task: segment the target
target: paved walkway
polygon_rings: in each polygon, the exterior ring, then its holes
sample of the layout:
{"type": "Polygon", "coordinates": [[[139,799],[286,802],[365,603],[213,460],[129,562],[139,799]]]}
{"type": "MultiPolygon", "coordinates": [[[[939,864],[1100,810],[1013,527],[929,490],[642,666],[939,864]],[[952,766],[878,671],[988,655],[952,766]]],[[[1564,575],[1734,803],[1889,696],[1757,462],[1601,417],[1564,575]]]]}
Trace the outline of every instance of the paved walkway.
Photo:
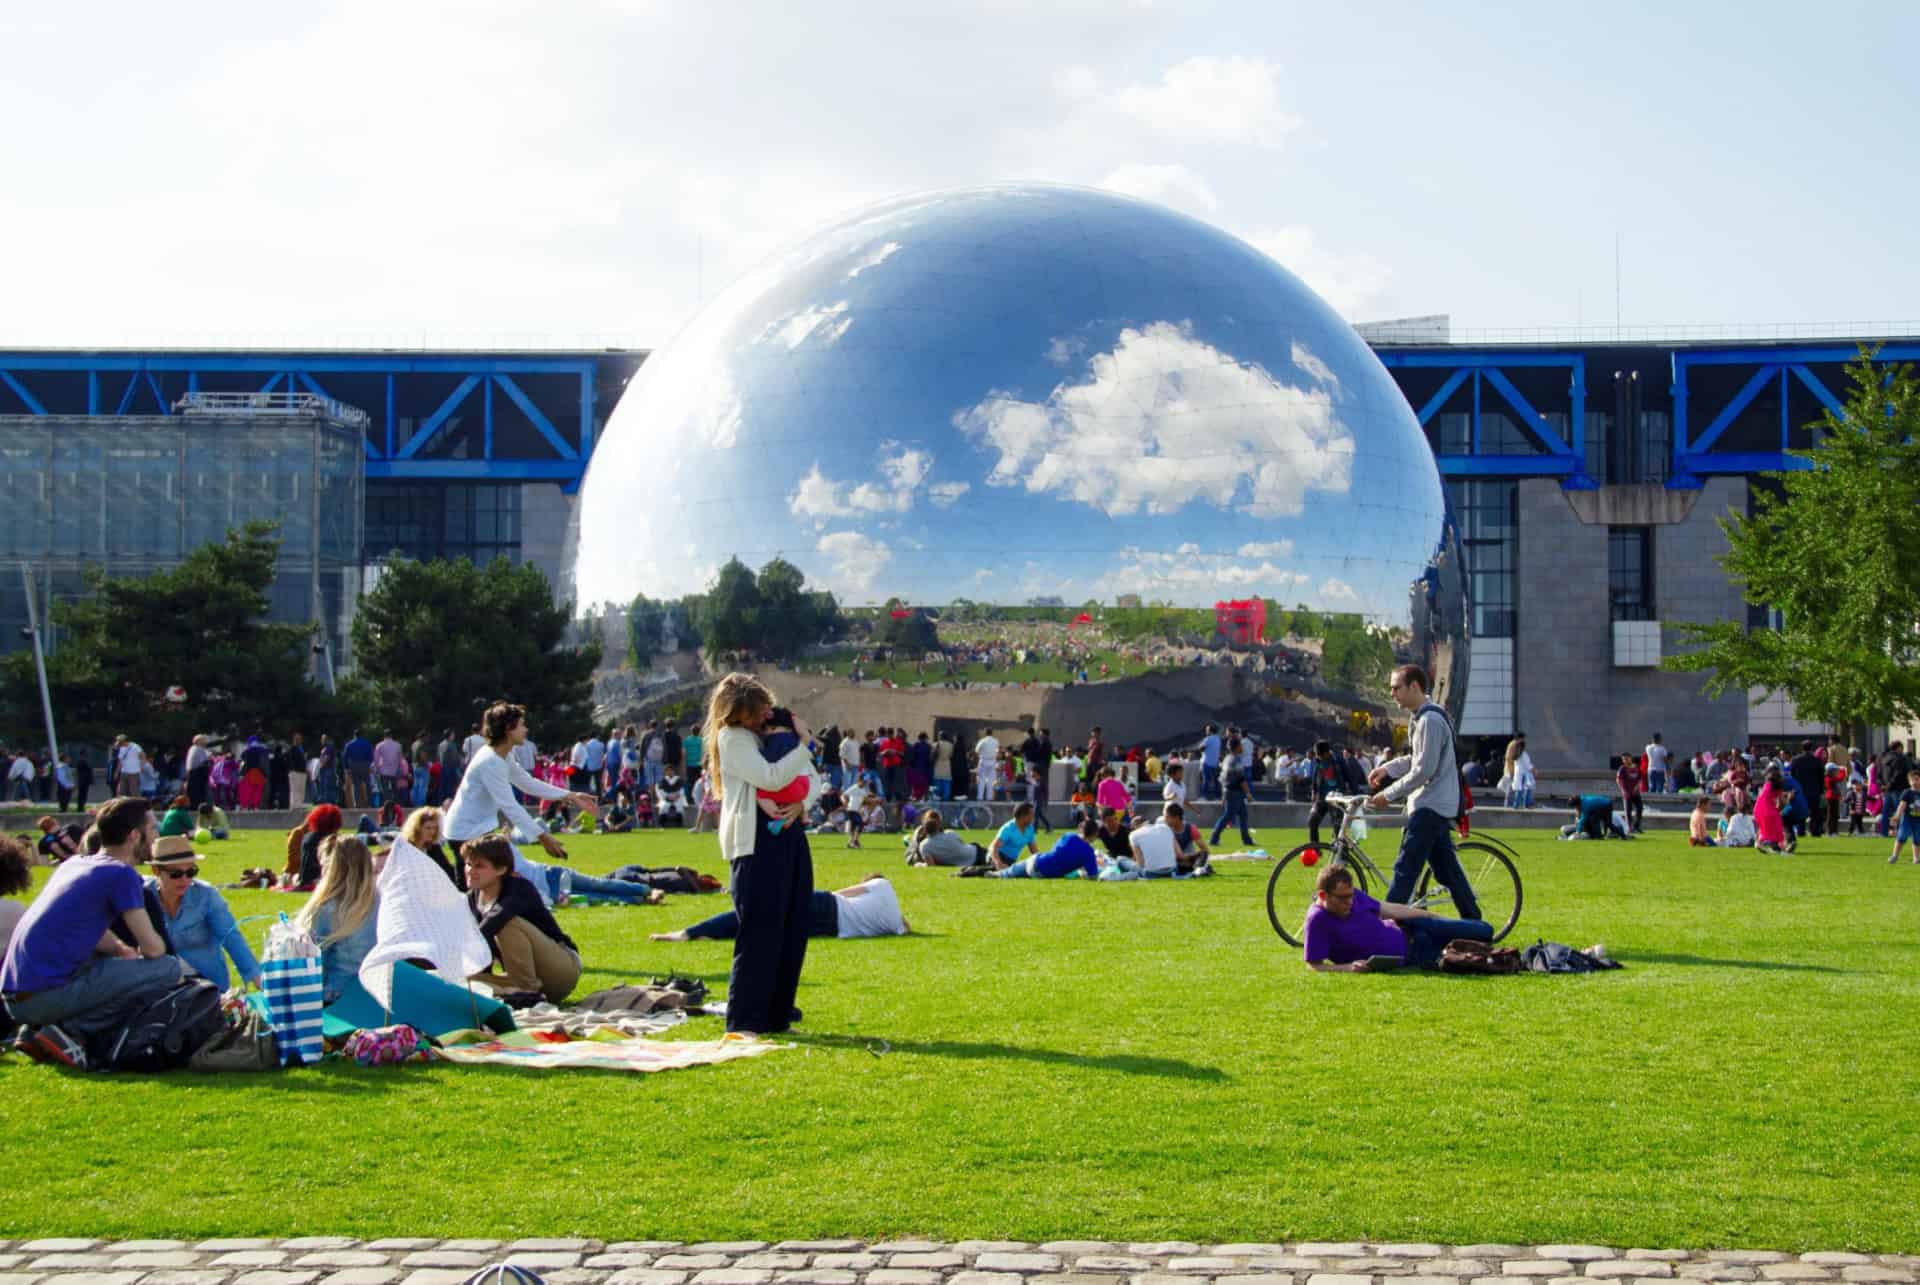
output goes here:
{"type": "Polygon", "coordinates": [[[0,1240],[0,1285],[82,1282],[104,1285],[454,1285],[482,1267],[511,1260],[532,1269],[554,1285],[912,1285],[1563,1285],[1602,1280],[1624,1285],[1642,1281],[1833,1283],[1837,1285],[1918,1285],[1920,1255],[1623,1249],[1584,1245],[1469,1245],[1322,1243],[1197,1245],[1190,1243],[927,1241],[627,1242],[580,1239],[458,1240],[308,1237],[292,1239],[145,1240],[114,1243],[90,1239],[0,1240]]]}

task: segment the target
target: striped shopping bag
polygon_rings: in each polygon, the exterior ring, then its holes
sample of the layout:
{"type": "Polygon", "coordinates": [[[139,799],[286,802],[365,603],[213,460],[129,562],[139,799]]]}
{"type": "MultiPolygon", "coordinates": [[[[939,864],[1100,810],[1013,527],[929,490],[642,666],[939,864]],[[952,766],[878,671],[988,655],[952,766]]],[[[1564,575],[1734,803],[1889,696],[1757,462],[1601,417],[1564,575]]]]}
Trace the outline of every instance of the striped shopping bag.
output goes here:
{"type": "Polygon", "coordinates": [[[322,1055],[323,971],[318,949],[308,934],[284,916],[270,929],[262,963],[262,986],[279,1049],[281,1065],[317,1064],[322,1055]]]}

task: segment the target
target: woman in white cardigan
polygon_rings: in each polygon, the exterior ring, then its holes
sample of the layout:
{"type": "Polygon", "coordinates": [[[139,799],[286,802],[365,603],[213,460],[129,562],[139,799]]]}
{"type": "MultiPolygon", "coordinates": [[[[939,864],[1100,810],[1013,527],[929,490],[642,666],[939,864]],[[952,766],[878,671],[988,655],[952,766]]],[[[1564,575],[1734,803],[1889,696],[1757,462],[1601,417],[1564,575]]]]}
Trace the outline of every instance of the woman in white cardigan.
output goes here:
{"type": "Polygon", "coordinates": [[[777,790],[813,768],[809,729],[797,716],[793,722],[800,744],[774,763],[762,755],[760,733],[775,702],[772,693],[752,675],[731,673],[717,683],[711,695],[705,730],[708,788],[721,799],[718,832],[722,854],[731,866],[730,892],[739,921],[727,999],[727,1031],[755,1035],[783,1033],[800,1015],[794,1001],[807,947],[814,877],[804,826],[800,825],[806,804],[791,804],[770,818],[756,803],[756,790],[777,790]],[[771,820],[786,820],[777,833],[768,827],[771,820]]]}

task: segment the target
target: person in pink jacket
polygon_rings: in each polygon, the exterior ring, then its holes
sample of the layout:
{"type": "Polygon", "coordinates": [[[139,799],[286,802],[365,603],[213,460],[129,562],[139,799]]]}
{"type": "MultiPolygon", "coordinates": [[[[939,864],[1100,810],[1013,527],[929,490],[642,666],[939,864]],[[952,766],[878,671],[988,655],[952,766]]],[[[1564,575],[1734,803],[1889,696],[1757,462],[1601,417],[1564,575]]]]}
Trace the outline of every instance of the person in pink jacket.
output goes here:
{"type": "Polygon", "coordinates": [[[1755,799],[1753,814],[1757,833],[1756,848],[1761,851],[1780,853],[1794,851],[1794,842],[1787,834],[1782,817],[1782,803],[1789,798],[1790,792],[1778,767],[1768,768],[1764,782],[1755,799]]]}

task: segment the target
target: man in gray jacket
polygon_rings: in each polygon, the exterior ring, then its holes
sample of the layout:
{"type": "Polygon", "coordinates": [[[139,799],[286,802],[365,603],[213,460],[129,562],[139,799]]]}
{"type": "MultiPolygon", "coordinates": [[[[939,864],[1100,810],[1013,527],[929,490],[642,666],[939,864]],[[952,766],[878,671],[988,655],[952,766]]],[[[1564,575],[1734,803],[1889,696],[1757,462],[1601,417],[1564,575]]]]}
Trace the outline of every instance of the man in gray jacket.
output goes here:
{"type": "Polygon", "coordinates": [[[1370,806],[1381,808],[1405,800],[1406,819],[1386,903],[1409,904],[1422,869],[1431,865],[1435,879],[1452,893],[1456,916],[1474,921],[1481,917],[1476,898],[1453,847],[1451,830],[1460,811],[1459,774],[1451,723],[1442,707],[1428,698],[1428,675],[1419,665],[1402,665],[1391,671],[1391,696],[1402,709],[1412,711],[1407,753],[1382,765],[1369,775],[1369,784],[1376,792],[1369,800],[1370,806]]]}

